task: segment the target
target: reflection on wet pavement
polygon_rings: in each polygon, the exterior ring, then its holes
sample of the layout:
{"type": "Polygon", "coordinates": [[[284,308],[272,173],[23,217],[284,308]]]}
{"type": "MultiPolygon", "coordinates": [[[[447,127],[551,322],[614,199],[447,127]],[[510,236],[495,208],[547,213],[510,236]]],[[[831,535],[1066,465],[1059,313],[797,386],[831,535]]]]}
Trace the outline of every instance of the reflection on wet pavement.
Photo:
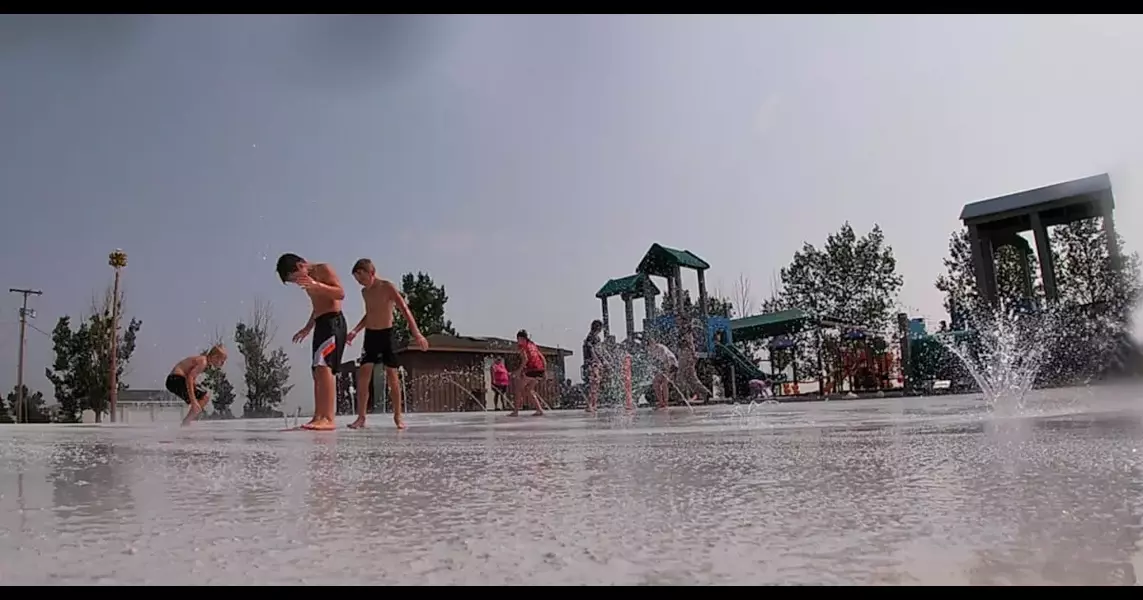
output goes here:
{"type": "Polygon", "coordinates": [[[204,422],[194,426],[0,426],[0,584],[796,584],[1134,584],[1143,562],[1143,406],[1138,389],[1123,387],[1041,394],[1025,417],[990,418],[980,400],[966,397],[683,409],[666,414],[555,414],[542,419],[509,420],[498,414],[412,415],[409,430],[399,435],[381,415],[366,432],[278,432],[281,421],[204,422]]]}

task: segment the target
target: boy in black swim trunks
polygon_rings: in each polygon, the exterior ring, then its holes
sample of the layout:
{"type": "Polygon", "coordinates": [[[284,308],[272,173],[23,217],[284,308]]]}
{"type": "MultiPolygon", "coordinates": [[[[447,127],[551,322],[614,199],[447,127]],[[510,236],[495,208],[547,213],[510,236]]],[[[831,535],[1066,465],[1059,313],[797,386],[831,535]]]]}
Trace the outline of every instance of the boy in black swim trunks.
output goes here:
{"type": "Polygon", "coordinates": [[[312,420],[300,428],[308,430],[331,430],[335,428],[335,370],[339,367],[346,342],[346,322],[341,311],[341,303],[344,298],[344,291],[336,274],[328,264],[320,263],[310,264],[298,255],[288,253],[280,256],[277,262],[276,271],[283,283],[290,282],[303,288],[311,300],[312,312],[307,323],[293,338],[294,343],[300,343],[313,331],[313,352],[312,369],[314,380],[315,405],[312,420]]]}
{"type": "Polygon", "coordinates": [[[224,365],[227,357],[225,348],[220,345],[215,345],[205,354],[190,356],[178,362],[172,369],[165,382],[165,386],[168,391],[187,402],[190,409],[182,422],[184,426],[194,421],[203,411],[209,399],[209,392],[196,384],[196,378],[209,367],[220,367],[224,365]]]}
{"type": "Polygon", "coordinates": [[[363,328],[365,333],[359,368],[357,388],[358,395],[357,418],[349,427],[353,429],[365,428],[369,392],[374,365],[384,364],[395,423],[398,429],[404,429],[403,404],[398,371],[399,363],[395,352],[393,330],[394,308],[400,310],[406,321],[414,342],[421,351],[428,350],[428,342],[420,332],[403,296],[392,282],[377,277],[373,263],[368,259],[360,259],[353,266],[352,273],[356,281],[363,286],[362,295],[365,305],[365,314],[346,339],[350,344],[363,328]]]}

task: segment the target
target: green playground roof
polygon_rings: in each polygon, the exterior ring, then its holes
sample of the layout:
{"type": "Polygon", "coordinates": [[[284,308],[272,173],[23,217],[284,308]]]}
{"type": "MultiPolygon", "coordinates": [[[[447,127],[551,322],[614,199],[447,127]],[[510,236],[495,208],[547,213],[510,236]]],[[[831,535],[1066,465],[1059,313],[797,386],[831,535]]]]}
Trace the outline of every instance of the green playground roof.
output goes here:
{"type": "Polygon", "coordinates": [[[734,319],[730,321],[732,331],[735,341],[744,341],[774,337],[798,332],[811,326],[814,320],[808,312],[800,309],[790,309],[781,311],[734,319]]]}
{"type": "Polygon", "coordinates": [[[665,277],[672,275],[676,267],[684,267],[699,270],[706,270],[711,267],[707,262],[688,250],[680,250],[666,247],[656,243],[651,246],[635,270],[639,273],[665,277]]]}
{"type": "Polygon", "coordinates": [[[843,322],[839,320],[827,317],[815,317],[805,310],[799,309],[788,309],[780,311],[735,319],[730,321],[733,338],[736,342],[764,339],[791,334],[817,327],[847,330],[865,330],[861,326],[843,322]]]}
{"type": "Polygon", "coordinates": [[[636,298],[643,297],[645,291],[649,289],[653,295],[658,295],[660,291],[649,278],[647,274],[642,273],[638,273],[626,277],[609,280],[596,294],[596,298],[606,298],[618,295],[630,295],[636,298]]]}

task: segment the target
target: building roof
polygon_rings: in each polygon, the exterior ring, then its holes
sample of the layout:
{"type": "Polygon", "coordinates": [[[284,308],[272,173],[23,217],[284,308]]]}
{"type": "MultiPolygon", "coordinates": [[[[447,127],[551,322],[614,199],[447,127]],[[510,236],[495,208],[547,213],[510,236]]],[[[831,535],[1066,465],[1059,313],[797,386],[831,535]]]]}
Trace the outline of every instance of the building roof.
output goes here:
{"type": "Polygon", "coordinates": [[[643,297],[645,291],[652,291],[654,296],[661,293],[646,273],[638,273],[626,277],[609,280],[596,294],[596,298],[607,298],[618,295],[631,295],[637,298],[643,297]]]}
{"type": "MultiPolygon", "coordinates": [[[[429,343],[429,352],[474,353],[487,354],[513,354],[518,352],[515,340],[491,337],[461,336],[454,336],[443,334],[434,334],[426,337],[429,343]]],[[[556,356],[564,357],[574,354],[570,350],[536,344],[543,355],[556,356]]],[[[412,350],[408,344],[396,350],[398,353],[412,350]]]]}
{"type": "Polygon", "coordinates": [[[968,204],[963,207],[960,218],[966,225],[1004,219],[1018,214],[1031,212],[1035,209],[1053,208],[1057,205],[1103,202],[1110,202],[1113,209],[1114,204],[1111,194],[1111,184],[1109,176],[1105,173],[1097,175],[1020,192],[968,204]]]}
{"type": "Polygon", "coordinates": [[[676,267],[684,267],[699,270],[706,270],[711,267],[707,262],[688,250],[681,250],[665,247],[655,242],[650,248],[637,267],[636,272],[650,275],[666,277],[670,276],[676,267]]]}
{"type": "Polygon", "coordinates": [[[164,403],[174,403],[183,404],[184,401],[164,389],[126,389],[119,391],[117,398],[117,404],[141,404],[164,403]]]}

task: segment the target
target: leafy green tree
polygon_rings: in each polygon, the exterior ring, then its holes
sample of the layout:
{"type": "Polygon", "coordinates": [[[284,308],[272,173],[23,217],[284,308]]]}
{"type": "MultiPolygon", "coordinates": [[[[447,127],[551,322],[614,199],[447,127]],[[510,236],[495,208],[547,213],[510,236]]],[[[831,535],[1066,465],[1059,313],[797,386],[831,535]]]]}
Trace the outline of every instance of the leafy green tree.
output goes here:
{"type": "MultiPolygon", "coordinates": [[[[19,405],[18,394],[18,388],[14,387],[12,391],[8,393],[6,400],[5,413],[19,419],[23,423],[46,423],[50,421],[48,413],[45,409],[45,401],[42,392],[31,392],[27,386],[23,386],[23,411],[19,405]]],[[[12,422],[13,418],[9,418],[7,422],[12,422]]]]}
{"type": "MultiPolygon", "coordinates": [[[[795,253],[790,264],[780,271],[780,303],[787,307],[795,307],[819,316],[826,316],[863,327],[874,332],[886,331],[891,323],[898,292],[903,284],[903,278],[896,273],[896,263],[891,246],[886,244],[883,232],[877,224],[865,236],[858,236],[847,221],[836,233],[829,235],[821,249],[808,243],[795,253]]],[[[799,374],[819,373],[819,366],[831,368],[818,358],[819,335],[822,348],[836,347],[838,332],[824,330],[812,335],[804,333],[795,336],[797,350],[790,359],[797,360],[799,374]]]]}
{"type": "Polygon", "coordinates": [[[243,409],[243,418],[254,418],[282,416],[277,409],[293,386],[288,384],[290,372],[288,357],[282,347],[270,349],[275,331],[269,304],[264,302],[257,302],[253,311],[246,321],[237,323],[235,331],[235,342],[244,361],[244,377],[247,400],[243,409]]]}
{"type": "Polygon", "coordinates": [[[781,270],[783,296],[787,303],[817,315],[827,316],[875,330],[885,330],[891,322],[897,295],[903,283],[902,277],[896,273],[896,262],[891,247],[886,244],[882,230],[876,224],[866,236],[858,237],[847,221],[837,233],[831,234],[820,249],[808,243],[794,255],[790,265],[781,270]]]}
{"type": "MultiPolygon", "coordinates": [[[[64,422],[77,422],[83,410],[93,410],[97,422],[102,422],[103,415],[108,409],[109,394],[111,315],[112,293],[108,289],[101,303],[93,303],[92,313],[73,331],[70,316],[61,317],[52,332],[54,360],[51,367],[46,370],[46,375],[55,388],[55,397],[60,406],[59,419],[64,422]]],[[[122,316],[117,328],[122,332],[118,337],[117,381],[120,392],[128,387],[123,380],[136,346],[136,341],[142,322],[132,317],[124,329],[122,316]]],[[[122,315],[123,297],[121,292],[118,300],[120,316],[122,315]]]]}
{"type": "MultiPolygon", "coordinates": [[[[1136,253],[1123,254],[1120,265],[1115,265],[1107,249],[1107,237],[1100,218],[1090,218],[1053,228],[1051,235],[1058,290],[1062,302],[1077,306],[1106,303],[1113,313],[1125,320],[1140,298],[1140,256],[1136,253]]],[[[1123,249],[1123,237],[1116,235],[1118,247],[1123,249]]]]}
{"type": "Polygon", "coordinates": [[[0,402],[0,424],[10,424],[14,422],[13,418],[9,415],[8,407],[6,403],[0,402]]]}
{"type": "MultiPolygon", "coordinates": [[[[458,335],[450,320],[445,317],[445,307],[449,299],[443,285],[436,285],[431,276],[423,272],[405,273],[401,279],[401,290],[422,334],[426,336],[437,334],[458,335]]],[[[408,343],[410,336],[407,323],[402,314],[398,313],[394,322],[398,346],[408,343]]]]}
{"type": "Polygon", "coordinates": [[[712,295],[707,298],[707,314],[710,316],[719,316],[727,318],[731,318],[734,313],[734,306],[729,298],[712,295]]]}

